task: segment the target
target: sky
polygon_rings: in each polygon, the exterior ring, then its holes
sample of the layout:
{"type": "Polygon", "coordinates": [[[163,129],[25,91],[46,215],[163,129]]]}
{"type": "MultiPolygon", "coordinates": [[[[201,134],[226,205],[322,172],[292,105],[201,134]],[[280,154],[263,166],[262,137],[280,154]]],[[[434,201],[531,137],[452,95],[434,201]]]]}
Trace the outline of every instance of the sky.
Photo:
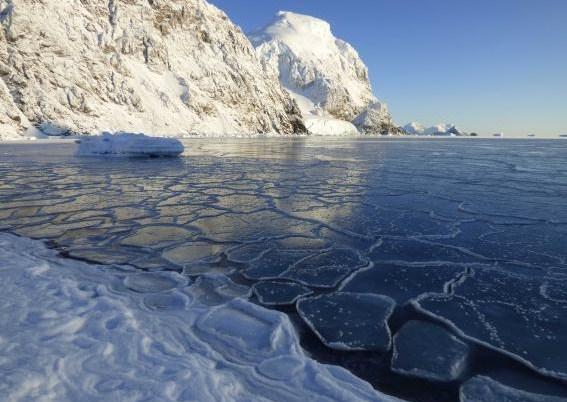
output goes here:
{"type": "Polygon", "coordinates": [[[375,94],[388,105],[396,122],[402,125],[414,120],[430,126],[441,122],[453,123],[464,130],[487,134],[503,132],[507,135],[524,136],[531,132],[543,137],[567,133],[567,0],[241,0],[208,0],[223,10],[247,33],[268,24],[278,10],[286,10],[314,16],[329,21],[336,36],[353,44],[368,67],[375,94]]]}

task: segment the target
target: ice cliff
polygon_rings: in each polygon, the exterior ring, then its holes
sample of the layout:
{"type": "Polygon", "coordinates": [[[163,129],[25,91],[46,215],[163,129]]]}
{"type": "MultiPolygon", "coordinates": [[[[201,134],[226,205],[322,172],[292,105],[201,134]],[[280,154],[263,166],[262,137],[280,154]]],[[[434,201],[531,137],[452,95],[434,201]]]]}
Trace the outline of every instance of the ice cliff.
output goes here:
{"type": "MultiPolygon", "coordinates": [[[[68,0],[52,1],[20,0],[0,0],[0,139],[18,137],[37,128],[49,133],[97,133],[103,131],[141,131],[154,135],[222,134],[263,133],[272,132],[287,134],[306,131],[298,109],[275,77],[266,76],[250,42],[223,12],[203,0],[121,0],[93,1],[68,0]]],[[[361,67],[358,74],[365,74],[361,67]]]]}

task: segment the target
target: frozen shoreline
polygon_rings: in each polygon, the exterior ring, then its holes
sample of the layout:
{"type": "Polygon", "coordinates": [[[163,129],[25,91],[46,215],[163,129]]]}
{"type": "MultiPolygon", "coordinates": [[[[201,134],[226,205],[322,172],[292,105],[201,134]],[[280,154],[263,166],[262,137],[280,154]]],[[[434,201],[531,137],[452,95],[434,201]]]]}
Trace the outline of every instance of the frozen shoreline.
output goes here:
{"type": "Polygon", "coordinates": [[[59,257],[40,242],[0,232],[0,278],[4,287],[0,299],[0,371],[4,373],[0,392],[11,400],[116,400],[127,401],[148,400],[207,400],[224,401],[245,400],[396,401],[393,397],[380,394],[369,385],[342,368],[320,364],[305,356],[286,314],[265,309],[242,299],[235,299],[219,306],[207,306],[199,301],[197,294],[193,294],[186,278],[174,273],[142,274],[130,268],[92,265],[59,257]]]}

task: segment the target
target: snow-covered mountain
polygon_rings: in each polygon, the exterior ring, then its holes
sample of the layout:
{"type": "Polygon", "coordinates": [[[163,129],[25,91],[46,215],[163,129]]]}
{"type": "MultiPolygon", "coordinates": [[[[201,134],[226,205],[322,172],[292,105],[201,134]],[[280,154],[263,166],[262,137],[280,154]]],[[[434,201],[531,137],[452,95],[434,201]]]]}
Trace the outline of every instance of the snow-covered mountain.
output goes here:
{"type": "Polygon", "coordinates": [[[278,76],[282,84],[296,100],[302,111],[308,128],[317,134],[357,133],[357,128],[364,133],[384,133],[398,130],[392,123],[390,115],[385,104],[380,103],[373,94],[368,75],[368,70],[356,51],[352,46],[334,36],[329,23],[313,17],[287,12],[279,12],[270,24],[249,36],[268,74],[278,76]]]}
{"type": "Polygon", "coordinates": [[[411,135],[434,136],[462,136],[467,135],[459,129],[453,124],[441,123],[427,128],[422,124],[418,122],[411,122],[403,127],[403,130],[407,133],[411,135]]]}
{"type": "Polygon", "coordinates": [[[305,131],[299,110],[274,76],[266,76],[250,42],[223,12],[203,0],[164,0],[92,1],[70,0],[47,1],[27,0],[0,0],[0,134],[1,138],[16,137],[31,127],[41,127],[44,131],[90,133],[121,130],[140,131],[155,135],[263,133],[268,132],[289,133],[305,131]]]}

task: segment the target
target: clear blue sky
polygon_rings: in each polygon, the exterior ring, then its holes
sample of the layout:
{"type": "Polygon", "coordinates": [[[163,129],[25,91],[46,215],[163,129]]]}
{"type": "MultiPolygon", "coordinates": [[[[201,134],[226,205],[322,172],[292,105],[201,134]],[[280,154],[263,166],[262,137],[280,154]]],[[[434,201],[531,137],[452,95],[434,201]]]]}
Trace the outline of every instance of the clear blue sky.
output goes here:
{"type": "Polygon", "coordinates": [[[511,135],[524,135],[529,132],[545,135],[567,134],[567,0],[209,0],[225,11],[246,33],[267,24],[278,10],[287,10],[319,17],[331,22],[335,35],[351,43],[358,51],[368,66],[376,95],[388,104],[396,121],[401,124],[416,120],[428,125],[440,122],[452,122],[466,130],[487,133],[503,131],[511,135]]]}

